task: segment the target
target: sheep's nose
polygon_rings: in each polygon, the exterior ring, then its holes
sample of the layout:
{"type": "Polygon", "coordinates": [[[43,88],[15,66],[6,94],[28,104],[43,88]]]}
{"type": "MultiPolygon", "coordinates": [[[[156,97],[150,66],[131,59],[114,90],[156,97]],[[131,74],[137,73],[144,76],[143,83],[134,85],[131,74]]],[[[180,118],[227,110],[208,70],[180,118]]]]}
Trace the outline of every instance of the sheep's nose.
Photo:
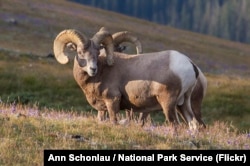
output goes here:
{"type": "Polygon", "coordinates": [[[96,72],[96,68],[92,67],[89,68],[94,72],[96,72]]]}

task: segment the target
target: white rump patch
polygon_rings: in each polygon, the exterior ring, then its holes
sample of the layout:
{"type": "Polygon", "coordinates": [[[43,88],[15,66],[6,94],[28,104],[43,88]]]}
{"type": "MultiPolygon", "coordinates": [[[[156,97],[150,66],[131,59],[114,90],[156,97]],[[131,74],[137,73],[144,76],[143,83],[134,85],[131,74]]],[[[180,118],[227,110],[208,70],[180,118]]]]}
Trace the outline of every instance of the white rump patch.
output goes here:
{"type": "Polygon", "coordinates": [[[177,51],[171,50],[170,55],[170,69],[180,78],[182,86],[182,90],[178,98],[178,105],[179,105],[184,102],[184,93],[188,91],[191,87],[193,87],[196,81],[195,72],[189,58],[183,54],[177,51]]]}

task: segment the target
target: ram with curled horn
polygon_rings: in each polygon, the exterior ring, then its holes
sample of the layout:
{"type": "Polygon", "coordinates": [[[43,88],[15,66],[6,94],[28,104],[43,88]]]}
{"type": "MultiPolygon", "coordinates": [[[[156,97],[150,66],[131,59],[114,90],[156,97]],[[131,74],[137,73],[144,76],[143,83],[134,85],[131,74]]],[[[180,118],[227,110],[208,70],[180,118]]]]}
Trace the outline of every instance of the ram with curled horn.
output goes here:
{"type": "Polygon", "coordinates": [[[76,81],[83,91],[89,104],[98,111],[108,111],[109,116],[111,123],[117,123],[117,118],[116,114],[121,110],[126,109],[132,109],[141,112],[149,112],[162,109],[167,121],[173,125],[177,125],[175,110],[177,106],[182,106],[185,111],[184,115],[187,120],[190,129],[198,129],[198,124],[190,104],[191,94],[196,83],[199,71],[194,63],[186,56],[178,51],[172,50],[132,55],[128,55],[123,53],[114,52],[114,46],[112,41],[112,37],[104,27],[91,39],[87,39],[83,34],[75,30],[66,30],[60,33],[56,38],[54,42],[54,51],[56,59],[60,62],[67,62],[60,56],[65,56],[64,49],[69,42],[76,46],[77,54],[74,60],[73,74],[76,81]],[[100,53],[100,44],[104,45],[105,51],[100,53]]]}
{"type": "MultiPolygon", "coordinates": [[[[207,128],[202,118],[201,110],[202,102],[205,96],[207,87],[207,81],[205,76],[201,70],[197,67],[199,71],[199,75],[197,79],[197,82],[191,95],[191,106],[193,110],[194,114],[194,115],[198,121],[199,125],[203,127],[203,128],[207,128]]],[[[114,44],[114,50],[117,52],[122,52],[125,50],[125,46],[120,45],[123,43],[126,42],[132,43],[135,46],[137,55],[138,54],[142,54],[143,53],[142,44],[138,37],[137,37],[133,34],[131,32],[125,31],[121,31],[123,32],[118,32],[112,35],[114,44]]],[[[132,110],[126,110],[126,121],[122,120],[121,123],[126,123],[131,120],[134,119],[134,110],[130,109],[132,110]]],[[[149,114],[148,112],[140,113],[140,114],[138,119],[142,126],[143,126],[149,114]]],[[[187,121],[184,114],[185,112],[181,106],[177,106],[177,111],[184,121],[185,122],[187,121]]],[[[98,115],[99,119],[105,119],[103,115],[99,114],[103,112],[98,112],[98,115]]]]}
{"type": "MultiPolygon", "coordinates": [[[[198,121],[199,125],[203,127],[203,128],[207,128],[203,120],[202,119],[201,109],[202,103],[206,93],[207,87],[207,79],[201,70],[197,65],[197,69],[199,70],[199,73],[196,84],[191,95],[191,106],[193,110],[194,114],[194,115],[198,121]]],[[[124,51],[125,47],[120,45],[124,42],[129,42],[133,44],[136,48],[136,50],[137,54],[141,54],[143,53],[142,44],[139,39],[139,38],[134,35],[130,32],[126,31],[121,31],[123,32],[118,32],[112,35],[114,43],[115,49],[115,51],[120,52],[124,51]]],[[[187,121],[184,114],[185,112],[181,106],[177,106],[177,111],[184,121],[185,122],[187,121]]],[[[144,124],[146,119],[149,114],[144,112],[145,113],[140,113],[139,120],[142,124],[142,127],[144,124]]],[[[134,115],[134,111],[132,110],[127,110],[126,115],[128,116],[126,116],[128,120],[131,120],[134,115]]]]}
{"type": "MultiPolygon", "coordinates": [[[[72,29],[65,30],[58,34],[55,40],[54,41],[54,48],[53,46],[55,56],[59,63],[64,64],[68,63],[69,59],[67,55],[64,52],[66,46],[70,47],[77,51],[77,55],[76,58],[80,58],[84,56],[88,56],[89,57],[85,60],[88,60],[88,58],[97,58],[90,55],[98,55],[100,46],[100,44],[103,44],[105,48],[106,52],[106,61],[108,66],[112,66],[114,62],[113,57],[114,48],[113,47],[113,40],[111,35],[105,28],[101,28],[99,32],[94,35],[92,39],[88,39],[85,35],[76,30],[72,29]],[[84,51],[88,52],[88,55],[83,52],[84,51]],[[93,51],[97,51],[97,54],[96,52],[95,52],[93,51]]],[[[90,68],[91,68],[95,70],[95,65],[93,63],[92,66],[88,66],[89,68],[88,70],[91,71],[90,68]]]]}
{"type": "MultiPolygon", "coordinates": [[[[122,53],[123,52],[126,50],[126,46],[122,45],[124,43],[129,43],[135,46],[136,54],[141,54],[143,51],[142,44],[138,37],[131,33],[132,32],[124,31],[119,31],[121,32],[117,32],[112,35],[113,38],[114,50],[116,52],[122,53]]],[[[124,122],[124,120],[120,121],[122,124],[126,123],[131,120],[134,116],[133,111],[131,110],[125,110],[126,112],[126,118],[124,122]]],[[[106,112],[102,111],[98,111],[98,116],[97,116],[99,120],[104,121],[102,120],[106,120],[106,112]]],[[[140,117],[146,117],[142,120],[144,124],[144,122],[147,116],[142,116],[140,117]]]]}

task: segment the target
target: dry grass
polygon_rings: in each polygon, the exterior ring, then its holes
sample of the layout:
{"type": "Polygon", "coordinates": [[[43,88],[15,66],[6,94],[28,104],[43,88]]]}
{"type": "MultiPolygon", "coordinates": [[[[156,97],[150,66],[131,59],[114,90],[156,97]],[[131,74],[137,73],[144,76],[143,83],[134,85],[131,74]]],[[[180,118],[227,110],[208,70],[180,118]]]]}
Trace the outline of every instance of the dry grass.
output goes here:
{"type": "Polygon", "coordinates": [[[124,125],[118,125],[114,126],[107,122],[103,123],[98,123],[93,114],[77,114],[73,112],[58,111],[52,110],[40,110],[36,107],[27,107],[19,105],[10,105],[0,104],[0,123],[1,127],[0,134],[0,151],[5,153],[0,154],[0,165],[13,165],[14,162],[17,165],[42,165],[44,149],[202,149],[206,150],[211,149],[250,149],[250,133],[244,132],[240,132],[233,126],[229,124],[221,122],[215,122],[202,131],[198,132],[192,132],[185,126],[180,126],[176,134],[171,127],[167,125],[152,125],[148,122],[145,127],[141,128],[134,122],[124,125]]]}

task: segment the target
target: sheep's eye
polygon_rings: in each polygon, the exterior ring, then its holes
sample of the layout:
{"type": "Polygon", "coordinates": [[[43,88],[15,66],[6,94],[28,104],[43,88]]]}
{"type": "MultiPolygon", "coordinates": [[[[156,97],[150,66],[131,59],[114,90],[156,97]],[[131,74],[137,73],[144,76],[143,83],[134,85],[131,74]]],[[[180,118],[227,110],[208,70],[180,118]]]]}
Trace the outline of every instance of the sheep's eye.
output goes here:
{"type": "Polygon", "coordinates": [[[84,54],[84,51],[80,50],[81,51],[77,51],[77,53],[80,57],[81,56],[84,54]]]}
{"type": "Polygon", "coordinates": [[[78,63],[80,67],[82,67],[86,66],[87,63],[85,59],[79,58],[79,56],[76,56],[77,60],[78,63]]]}
{"type": "Polygon", "coordinates": [[[86,60],[84,59],[79,59],[78,62],[80,67],[82,67],[86,66],[86,60]]]}

